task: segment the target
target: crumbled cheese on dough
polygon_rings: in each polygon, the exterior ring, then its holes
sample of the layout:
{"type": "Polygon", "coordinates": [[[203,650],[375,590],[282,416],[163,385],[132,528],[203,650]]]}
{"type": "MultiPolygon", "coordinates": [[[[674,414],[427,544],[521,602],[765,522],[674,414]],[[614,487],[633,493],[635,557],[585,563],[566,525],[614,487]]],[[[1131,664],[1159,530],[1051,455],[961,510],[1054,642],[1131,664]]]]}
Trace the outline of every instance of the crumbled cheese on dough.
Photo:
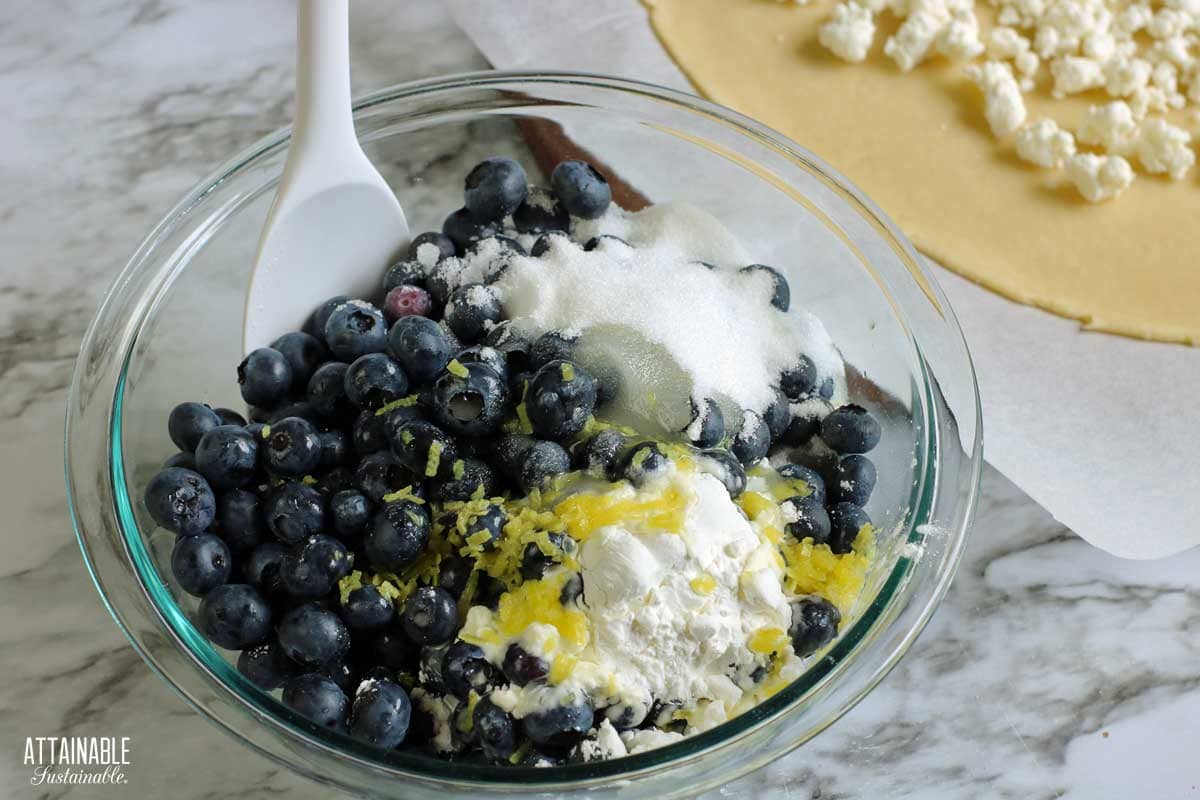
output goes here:
{"type": "Polygon", "coordinates": [[[1190,146],[1191,135],[1182,128],[1171,124],[1161,118],[1153,118],[1147,120],[1142,124],[1136,147],[1138,159],[1146,171],[1153,174],[1166,173],[1172,180],[1182,180],[1195,162],[1195,154],[1190,146]]]}
{"type": "Polygon", "coordinates": [[[818,33],[820,43],[840,58],[850,62],[860,62],[865,59],[873,41],[875,33],[875,25],[873,16],[870,10],[860,4],[852,2],[842,2],[835,7],[832,18],[821,26],[818,33]]]}
{"type": "Polygon", "coordinates": [[[1132,182],[1135,176],[1128,161],[1119,155],[1104,156],[1087,153],[1074,155],[1066,161],[1066,172],[1067,176],[1088,202],[1096,203],[1111,199],[1126,189],[1132,182]]]}
{"type": "Polygon", "coordinates": [[[999,61],[990,60],[981,65],[972,65],[967,68],[967,76],[984,92],[985,106],[985,115],[993,133],[1000,138],[1016,130],[1025,122],[1026,110],[1020,89],[1009,65],[999,61]]]}
{"type": "Polygon", "coordinates": [[[1049,119],[1042,119],[1018,131],[1015,142],[1019,157],[1026,161],[1047,168],[1060,168],[1065,160],[1076,153],[1075,141],[1070,132],[1060,129],[1054,121],[1049,119]]]}
{"type": "Polygon", "coordinates": [[[1126,153],[1137,136],[1137,123],[1129,105],[1123,101],[1117,100],[1106,104],[1090,106],[1083,121],[1077,132],[1078,140],[1085,144],[1102,147],[1112,154],[1126,153]]]}
{"type": "Polygon", "coordinates": [[[1080,93],[1103,85],[1105,81],[1102,64],[1094,59],[1076,56],[1065,56],[1052,62],[1050,68],[1054,81],[1053,96],[1059,98],[1072,94],[1080,93]]]}

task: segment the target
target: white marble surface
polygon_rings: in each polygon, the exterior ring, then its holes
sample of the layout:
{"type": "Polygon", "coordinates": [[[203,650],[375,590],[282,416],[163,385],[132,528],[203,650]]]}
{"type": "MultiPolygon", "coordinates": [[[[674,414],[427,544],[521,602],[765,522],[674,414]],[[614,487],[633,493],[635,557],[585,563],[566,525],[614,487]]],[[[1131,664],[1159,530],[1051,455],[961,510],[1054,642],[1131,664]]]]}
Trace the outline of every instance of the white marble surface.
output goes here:
{"type": "MultiPolygon", "coordinates": [[[[108,617],[88,581],[71,532],[62,489],[61,434],[65,389],[81,335],[102,292],[147,229],[188,186],[231,153],[287,120],[291,66],[291,9],[287,1],[13,0],[0,9],[0,443],[0,796],[35,797],[327,797],[329,792],[281,771],[206,724],[143,666],[108,617]],[[128,787],[32,788],[21,757],[25,736],[73,734],[133,737],[128,787]]],[[[1200,551],[1158,563],[1130,563],[1107,557],[1078,540],[999,475],[989,470],[976,529],[955,585],[931,626],[902,664],[864,702],[814,742],[762,771],[712,794],[724,798],[1143,798],[1163,800],[1200,797],[1200,551]]],[[[360,91],[410,79],[486,66],[437,2],[355,2],[352,29],[356,89],[360,91]]],[[[1139,476],[1130,476],[1130,496],[1115,501],[1136,503],[1139,476]]]]}

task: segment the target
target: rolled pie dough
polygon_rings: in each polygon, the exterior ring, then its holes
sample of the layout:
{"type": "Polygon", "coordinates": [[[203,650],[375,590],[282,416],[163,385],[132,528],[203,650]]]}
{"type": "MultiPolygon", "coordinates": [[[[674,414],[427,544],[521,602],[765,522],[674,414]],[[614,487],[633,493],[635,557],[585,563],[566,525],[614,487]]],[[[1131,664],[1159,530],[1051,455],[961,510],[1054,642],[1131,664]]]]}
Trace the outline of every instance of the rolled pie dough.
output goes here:
{"type": "MultiPolygon", "coordinates": [[[[768,0],[644,0],[661,42],[700,92],[784,133],[843,172],[883,208],[923,252],[949,268],[1013,300],[1079,320],[1086,329],[1195,345],[1200,343],[1200,168],[1178,182],[1139,172],[1132,186],[1116,200],[1094,206],[1083,200],[1060,172],[1039,169],[1018,159],[1011,140],[996,141],[985,122],[981,92],[962,75],[961,66],[935,57],[905,75],[881,51],[897,22],[886,13],[877,18],[880,26],[869,58],[862,64],[843,63],[817,43],[817,28],[829,16],[830,0],[804,6],[768,0]]],[[[1044,80],[1026,99],[1030,122],[1047,116],[1074,130],[1088,104],[1110,100],[1102,91],[1053,101],[1044,80]]],[[[989,9],[981,3],[975,9],[986,34],[989,9]]]]}

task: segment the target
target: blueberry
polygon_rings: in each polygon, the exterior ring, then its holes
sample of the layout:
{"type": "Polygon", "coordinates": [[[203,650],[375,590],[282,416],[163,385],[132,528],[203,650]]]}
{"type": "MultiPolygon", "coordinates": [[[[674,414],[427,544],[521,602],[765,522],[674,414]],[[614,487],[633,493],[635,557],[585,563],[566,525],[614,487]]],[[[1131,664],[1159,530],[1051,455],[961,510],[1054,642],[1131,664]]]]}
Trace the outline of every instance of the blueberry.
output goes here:
{"type": "Polygon", "coordinates": [[[160,471],[149,482],[144,494],[144,502],[152,518],[161,526],[178,534],[187,535],[203,532],[210,526],[216,516],[216,501],[212,489],[202,475],[184,468],[170,467],[160,471]]]}
{"type": "Polygon", "coordinates": [[[271,348],[260,348],[250,352],[237,368],[237,378],[242,398],[249,404],[266,408],[276,405],[286,394],[292,386],[292,373],[290,365],[283,354],[271,348]]]}
{"type": "Polygon", "coordinates": [[[811,394],[816,385],[817,375],[816,367],[810,358],[805,355],[800,355],[795,365],[782,373],[780,377],[780,388],[789,399],[799,401],[811,394]]]}
{"type": "Polygon", "coordinates": [[[334,589],[340,579],[349,573],[353,561],[345,546],[339,540],[324,534],[318,534],[310,537],[286,555],[281,566],[281,576],[285,590],[294,597],[317,598],[326,595],[334,589]]]}
{"type": "Polygon", "coordinates": [[[555,442],[536,440],[525,451],[521,459],[518,476],[518,482],[525,492],[543,488],[550,479],[570,471],[570,459],[565,449],[555,442]]]}
{"type": "Polygon", "coordinates": [[[835,384],[832,377],[823,378],[818,386],[817,393],[819,397],[827,401],[832,399],[835,388],[835,384]]]}
{"type": "Polygon", "coordinates": [[[403,286],[417,287],[422,288],[428,271],[425,265],[414,257],[409,258],[396,262],[385,272],[382,284],[384,294],[390,293],[393,289],[403,286]]]}
{"type": "Polygon", "coordinates": [[[448,478],[435,483],[431,491],[431,498],[440,503],[468,501],[480,492],[482,496],[491,496],[496,493],[497,481],[495,473],[490,465],[476,458],[467,457],[454,460],[451,464],[448,478]]]}
{"type": "Polygon", "coordinates": [[[495,431],[503,421],[508,392],[506,386],[494,369],[482,362],[463,364],[453,360],[434,384],[433,401],[435,418],[450,432],[464,437],[480,437],[495,431]]]}
{"type": "Polygon", "coordinates": [[[220,420],[220,424],[225,425],[235,425],[244,427],[248,421],[239,413],[231,409],[221,407],[212,409],[220,420]]]}
{"type": "Polygon", "coordinates": [[[324,336],[325,326],[329,317],[336,308],[352,299],[344,295],[338,295],[322,303],[311,313],[302,330],[324,342],[324,336]]]}
{"type": "Polygon", "coordinates": [[[459,354],[458,359],[461,363],[468,363],[473,360],[481,360],[496,368],[502,379],[509,380],[511,372],[518,372],[526,370],[530,363],[530,357],[533,341],[509,320],[503,320],[489,330],[478,350],[471,348],[459,354]],[[497,356],[488,355],[487,350],[495,352],[497,356]],[[472,354],[478,351],[478,359],[472,354]]]}
{"type": "Polygon", "coordinates": [[[422,506],[408,501],[386,504],[375,516],[372,527],[365,540],[365,551],[371,566],[377,571],[396,572],[414,561],[425,549],[430,537],[431,525],[428,514],[422,506]]]}
{"type": "Polygon", "coordinates": [[[599,248],[607,248],[615,244],[623,246],[627,248],[631,245],[625,240],[612,234],[603,234],[590,238],[583,246],[584,252],[589,252],[594,251],[599,248]]]}
{"type": "Polygon", "coordinates": [[[573,356],[578,337],[569,333],[555,330],[544,333],[535,341],[530,351],[530,367],[537,369],[552,361],[558,360],[571,361],[573,356]]]}
{"type": "Polygon", "coordinates": [[[866,506],[876,484],[877,474],[875,466],[866,456],[854,454],[841,457],[839,461],[834,480],[830,485],[829,490],[831,499],[836,502],[847,502],[859,507],[866,506]]]}
{"type": "Polygon", "coordinates": [[[272,618],[271,609],[267,602],[255,588],[245,584],[224,584],[214,588],[206,594],[199,606],[197,614],[198,627],[215,644],[228,650],[239,650],[262,643],[270,635],[272,618]]]}
{"type": "MultiPolygon", "coordinates": [[[[342,490],[358,488],[355,474],[347,466],[339,465],[330,469],[318,478],[315,487],[319,493],[325,496],[331,496],[342,490]]],[[[326,452],[324,446],[322,452],[326,452]]]]}
{"type": "Polygon", "coordinates": [[[280,476],[297,477],[313,474],[321,464],[322,452],[320,435],[315,427],[308,421],[298,417],[288,417],[270,425],[269,433],[264,443],[263,451],[265,464],[270,471],[280,476]]]}
{"type": "Polygon", "coordinates": [[[494,549],[496,544],[503,536],[503,528],[507,521],[507,515],[501,505],[493,503],[488,505],[484,511],[476,516],[467,527],[465,538],[468,545],[474,550],[489,551],[494,549]]]}
{"type": "Polygon", "coordinates": [[[515,480],[518,478],[525,455],[536,440],[532,437],[522,434],[502,434],[491,442],[491,455],[495,463],[501,471],[515,480]]]}
{"type": "Polygon", "coordinates": [[[530,249],[530,255],[539,258],[546,256],[554,247],[567,248],[575,245],[565,232],[566,228],[561,231],[551,231],[541,234],[530,249]]]}
{"type": "Polygon", "coordinates": [[[420,648],[417,678],[421,685],[427,690],[439,694],[446,694],[444,679],[444,662],[449,645],[435,645],[420,648]]]}
{"type": "Polygon", "coordinates": [[[769,285],[770,301],[772,306],[784,312],[788,311],[790,306],[790,289],[786,278],[775,268],[761,264],[753,264],[743,268],[738,272],[750,276],[766,276],[769,285]]]}
{"type": "Polygon", "coordinates": [[[766,422],[761,415],[753,411],[745,411],[743,417],[741,428],[734,437],[730,448],[736,458],[744,465],[748,466],[761,460],[767,456],[771,442],[769,429],[766,422]]]}
{"type": "Polygon", "coordinates": [[[434,302],[430,293],[423,288],[413,285],[403,284],[392,288],[386,293],[382,310],[386,319],[390,322],[409,316],[417,316],[428,317],[434,312],[434,302]]]}
{"type": "Polygon", "coordinates": [[[808,443],[819,430],[822,418],[832,410],[828,403],[818,398],[809,398],[800,406],[796,409],[779,441],[782,444],[793,447],[798,447],[808,443]]]}
{"type": "Polygon", "coordinates": [[[857,506],[847,502],[839,502],[829,508],[829,516],[831,521],[832,529],[829,539],[830,548],[836,554],[843,554],[851,552],[853,545],[861,530],[866,526],[871,524],[871,520],[865,511],[857,506]]]}
{"type": "Polygon", "coordinates": [[[445,643],[451,639],[458,627],[457,608],[454,597],[444,589],[426,586],[417,588],[406,600],[401,616],[401,623],[404,631],[410,640],[417,644],[428,645],[445,643]]]}
{"type": "MultiPolygon", "coordinates": [[[[356,417],[351,430],[351,439],[355,451],[360,457],[384,450],[388,447],[385,431],[385,423],[388,415],[379,415],[372,411],[366,411],[361,413],[356,417]]],[[[392,413],[401,410],[396,408],[392,413]]]]}
{"type": "Polygon", "coordinates": [[[621,477],[638,487],[664,473],[667,468],[669,461],[656,442],[650,441],[643,441],[630,448],[622,459],[621,477]]]}
{"type": "Polygon", "coordinates": [[[715,448],[702,451],[700,462],[702,470],[717,477],[721,481],[732,498],[736,498],[744,492],[747,484],[747,476],[744,468],[738,459],[728,450],[715,448]]]}
{"type": "Polygon", "coordinates": [[[311,334],[297,331],[285,334],[272,342],[271,347],[283,354],[291,369],[292,375],[291,390],[296,391],[303,391],[312,375],[320,365],[329,358],[329,353],[323,342],[311,334]]]}
{"type": "Polygon", "coordinates": [[[402,318],[393,325],[388,338],[388,350],[399,362],[410,379],[419,383],[430,381],[439,375],[451,359],[452,347],[441,327],[435,322],[425,317],[412,316],[402,318]]]}
{"type": "Polygon", "coordinates": [[[493,369],[502,382],[507,383],[509,378],[508,360],[505,353],[496,348],[484,345],[474,345],[461,351],[454,358],[463,366],[477,363],[485,365],[493,369]]]}
{"type": "Polygon", "coordinates": [[[353,737],[384,749],[393,749],[403,742],[407,734],[412,715],[411,701],[402,687],[393,681],[381,680],[368,683],[364,682],[357,690],[348,719],[348,731],[353,737]]]}
{"type": "Polygon", "coordinates": [[[376,586],[367,584],[354,589],[347,596],[346,602],[342,604],[342,616],[350,630],[377,630],[387,626],[393,619],[395,612],[392,601],[380,592],[376,586]]]}
{"type": "Polygon", "coordinates": [[[277,634],[280,645],[287,656],[302,666],[317,667],[334,663],[348,652],[350,644],[350,633],[338,615],[316,603],[309,602],[300,605],[287,612],[279,622],[277,634]]]}
{"type": "Polygon", "coordinates": [[[267,427],[267,422],[256,421],[247,423],[244,427],[248,433],[257,440],[260,440],[264,438],[262,434],[263,430],[267,427]]]}
{"type": "Polygon", "coordinates": [[[473,343],[481,339],[491,327],[503,318],[503,310],[496,294],[490,287],[482,284],[468,284],[455,289],[450,295],[445,311],[445,322],[459,339],[467,343],[473,343]]]}
{"type": "Polygon", "coordinates": [[[323,530],[325,521],[325,500],[316,489],[298,481],[289,481],[277,487],[269,494],[265,508],[265,517],[267,526],[278,540],[286,544],[296,544],[323,530]]]}
{"type": "Polygon", "coordinates": [[[168,432],[173,443],[183,452],[193,453],[203,435],[222,423],[215,411],[206,405],[194,402],[185,402],[173,407],[168,419],[168,432]]]}
{"type": "Polygon", "coordinates": [[[544,659],[525,650],[520,645],[513,643],[507,649],[501,667],[502,671],[507,679],[512,683],[521,686],[543,679],[549,674],[550,666],[544,659]]]}
{"type": "Polygon", "coordinates": [[[582,574],[577,572],[572,574],[564,583],[560,592],[559,601],[561,605],[566,606],[577,604],[583,594],[584,588],[582,574]]]}
{"type": "Polygon", "coordinates": [[[278,595],[283,589],[281,571],[283,561],[287,552],[283,546],[276,542],[264,542],[253,549],[246,560],[245,567],[246,578],[252,586],[268,596],[278,595]]]}
{"type": "Polygon", "coordinates": [[[546,438],[565,439],[576,435],[581,431],[594,411],[597,398],[597,383],[591,375],[570,361],[553,360],[540,367],[530,383],[525,398],[526,410],[535,434],[546,438]]]}
{"type": "Polygon", "coordinates": [[[618,702],[603,709],[603,716],[618,730],[628,730],[635,729],[644,723],[649,713],[650,705],[643,701],[633,701],[629,702],[618,702]]]}
{"type": "Polygon", "coordinates": [[[262,644],[243,650],[237,661],[237,670],[264,691],[271,691],[279,688],[295,675],[296,667],[283,653],[277,642],[269,640],[262,644]]]}
{"type": "Polygon", "coordinates": [[[551,174],[551,188],[570,215],[587,219],[593,219],[602,215],[608,207],[612,198],[611,190],[605,177],[591,165],[581,161],[564,161],[557,165],[551,174]]]}
{"type": "Polygon", "coordinates": [[[393,673],[410,669],[420,654],[417,647],[397,628],[388,628],[376,633],[370,641],[371,658],[378,664],[383,666],[393,673]]]}
{"type": "Polygon", "coordinates": [[[348,699],[340,687],[328,677],[319,673],[314,672],[298,675],[287,682],[282,695],[283,704],[320,727],[339,728],[345,716],[348,703],[348,699]]]}
{"type": "Polygon", "coordinates": [[[214,427],[202,437],[196,451],[197,469],[213,488],[227,489],[246,485],[253,481],[257,473],[258,441],[242,427],[229,425],[214,427]]]}
{"type": "Polygon", "coordinates": [[[318,672],[332,681],[344,692],[348,692],[355,684],[355,670],[347,658],[343,658],[332,663],[321,667],[318,672]]]}
{"type": "Polygon", "coordinates": [[[513,224],[519,232],[529,234],[540,234],[549,231],[565,231],[569,229],[570,222],[569,215],[551,192],[538,188],[530,188],[523,202],[513,213],[513,224]]]}
{"type": "Polygon", "coordinates": [[[443,558],[439,564],[439,571],[436,585],[448,592],[457,599],[461,596],[472,573],[475,562],[471,559],[456,555],[451,555],[443,558]]]}
{"type": "Polygon", "coordinates": [[[551,566],[562,561],[563,555],[572,553],[576,550],[574,540],[562,533],[552,532],[547,534],[551,545],[551,552],[545,553],[537,541],[530,541],[523,550],[519,570],[521,577],[525,580],[539,580],[551,566]]]}
{"type": "Polygon", "coordinates": [[[837,608],[824,598],[813,596],[794,601],[791,606],[791,621],[788,632],[797,656],[806,657],[828,644],[835,638],[841,619],[841,615],[837,608]]]}
{"type": "MultiPolygon", "coordinates": [[[[291,417],[297,417],[314,423],[323,417],[316,408],[306,400],[286,403],[271,410],[267,418],[265,427],[275,424],[281,420],[291,417]]],[[[258,438],[263,439],[260,429],[258,438]]]]}
{"type": "MultiPolygon", "coordinates": [[[[460,258],[454,258],[438,264],[430,270],[426,278],[425,287],[430,296],[433,308],[435,312],[443,311],[450,294],[460,283],[466,265],[460,258]]],[[[431,312],[430,317],[436,316],[431,312]]]]}
{"type": "Polygon", "coordinates": [[[429,231],[418,235],[411,240],[407,253],[410,259],[420,260],[428,251],[433,256],[430,260],[435,262],[455,256],[455,247],[450,238],[439,232],[429,231]],[[427,249],[430,244],[437,248],[436,255],[427,249]]]}
{"type": "Polygon", "coordinates": [[[468,257],[477,258],[494,259],[493,263],[488,267],[485,283],[493,283],[507,268],[509,261],[507,256],[512,255],[527,256],[526,250],[518,241],[510,237],[498,234],[474,242],[468,252],[468,257]]]}
{"type": "Polygon", "coordinates": [[[193,596],[203,596],[210,590],[225,583],[228,579],[232,568],[232,557],[229,549],[221,539],[208,533],[176,538],[171,560],[172,572],[181,588],[193,596]]]}
{"type": "Polygon", "coordinates": [[[370,353],[360,357],[351,364],[344,374],[344,387],[347,398],[358,407],[365,410],[377,410],[388,403],[405,396],[408,391],[408,378],[398,363],[385,353],[370,353]]]}
{"type": "Polygon", "coordinates": [[[775,389],[774,398],[764,411],[762,415],[768,429],[770,437],[773,442],[780,440],[786,431],[791,420],[791,412],[790,401],[780,389],[775,389]]]}
{"type": "Polygon", "coordinates": [[[381,311],[365,301],[352,300],[336,308],[330,316],[325,327],[325,340],[334,357],[345,362],[351,362],[367,353],[381,352],[385,349],[387,340],[387,326],[381,311]]]}
{"type": "Polygon", "coordinates": [[[508,158],[492,157],[477,164],[468,174],[465,180],[465,207],[477,220],[499,220],[515,212],[525,199],[527,192],[526,173],[520,164],[508,158]]]}
{"type": "Polygon", "coordinates": [[[355,479],[359,488],[372,502],[382,502],[384,497],[414,484],[416,480],[413,473],[400,464],[390,451],[382,451],[368,455],[361,460],[355,472],[355,479]]]}
{"type": "Polygon", "coordinates": [[[594,713],[586,698],[579,697],[569,704],[536,711],[525,716],[522,720],[522,728],[527,737],[537,746],[556,752],[563,752],[579,742],[592,729],[594,713]]]}
{"type": "Polygon", "coordinates": [[[458,457],[457,446],[453,438],[435,424],[424,420],[402,420],[390,419],[385,426],[385,433],[393,454],[399,463],[416,475],[433,478],[438,475],[449,475],[454,460],[458,457]]]}
{"type": "Polygon", "coordinates": [[[821,439],[832,449],[842,454],[859,454],[869,452],[877,445],[881,437],[881,426],[867,410],[858,405],[848,404],[833,411],[822,420],[820,430],[821,439]]]}
{"type": "Polygon", "coordinates": [[[478,646],[461,641],[457,641],[449,646],[444,655],[442,664],[443,682],[448,692],[461,700],[466,702],[472,690],[481,696],[486,693],[486,689],[495,682],[495,669],[487,660],[483,652],[478,646]]]}
{"type": "Polygon", "coordinates": [[[629,437],[615,429],[607,428],[599,431],[590,437],[571,446],[572,467],[577,470],[586,472],[592,476],[608,480],[618,480],[622,456],[629,443],[629,437]]]}
{"type": "Polygon", "coordinates": [[[445,218],[442,228],[443,234],[451,240],[459,253],[466,253],[475,241],[496,235],[500,230],[495,221],[480,221],[475,218],[468,209],[464,207],[453,212],[445,218]]]}
{"type": "Polygon", "coordinates": [[[690,400],[691,410],[691,420],[683,432],[687,440],[699,447],[704,448],[714,447],[719,445],[725,434],[724,418],[720,408],[713,399],[704,399],[699,405],[694,398],[690,400]]]}
{"type": "Polygon", "coordinates": [[[786,532],[799,541],[809,538],[813,539],[816,544],[828,542],[831,530],[831,522],[829,514],[820,502],[809,497],[800,497],[796,496],[785,501],[785,511],[796,518],[786,524],[786,532]]]}
{"type": "Polygon", "coordinates": [[[474,706],[473,721],[479,745],[487,758],[493,761],[505,763],[517,750],[517,738],[514,718],[486,697],[474,706]]]}
{"type": "Polygon", "coordinates": [[[353,489],[345,489],[334,493],[329,502],[329,510],[333,528],[337,535],[344,540],[353,542],[361,538],[365,532],[371,519],[371,503],[363,493],[353,489]]]}
{"type": "Polygon", "coordinates": [[[354,407],[346,393],[345,377],[349,369],[349,365],[338,362],[331,362],[323,365],[314,372],[308,383],[306,390],[306,399],[316,413],[322,417],[342,419],[354,411],[354,407]]]}
{"type": "Polygon", "coordinates": [[[808,488],[810,493],[802,497],[814,501],[823,505],[826,501],[826,485],[820,474],[810,467],[797,464],[782,464],[777,471],[780,476],[790,481],[802,481],[808,488]]]}
{"type": "Polygon", "coordinates": [[[187,452],[178,452],[166,459],[163,463],[163,468],[177,467],[187,469],[192,471],[196,471],[196,463],[193,453],[187,452]]]}
{"type": "Polygon", "coordinates": [[[318,432],[320,449],[319,454],[319,468],[326,469],[343,466],[350,460],[351,451],[350,438],[343,430],[337,429],[318,432]]]}

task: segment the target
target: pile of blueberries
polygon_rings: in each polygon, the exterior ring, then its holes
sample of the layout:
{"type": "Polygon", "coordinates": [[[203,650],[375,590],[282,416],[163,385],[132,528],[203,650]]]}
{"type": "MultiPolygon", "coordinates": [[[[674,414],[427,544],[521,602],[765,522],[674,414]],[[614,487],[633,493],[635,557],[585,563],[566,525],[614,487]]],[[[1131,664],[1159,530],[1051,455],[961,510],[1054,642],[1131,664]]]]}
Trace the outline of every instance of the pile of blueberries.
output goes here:
{"type": "MultiPolygon", "coordinates": [[[[529,188],[519,164],[496,157],[480,163],[466,178],[465,207],[448,216],[441,232],[423,233],[385,274],[379,303],[337,296],[317,307],[303,328],[250,353],[236,370],[249,421],[234,410],[185,401],[170,412],[168,434],[179,450],[148,483],[143,500],[154,521],[177,535],[170,565],[180,589],[201,598],[195,622],[216,646],[239,651],[238,670],[265,691],[283,688],[282,701],[305,718],[386,749],[426,749],[433,723],[409,698],[413,688],[462,700],[453,729],[460,756],[498,763],[561,764],[593,729],[595,710],[582,701],[515,719],[483,697],[490,687],[543,680],[549,666],[514,645],[500,666],[489,663],[479,648],[455,638],[460,625],[458,602],[474,569],[470,555],[443,558],[436,582],[418,587],[400,604],[366,583],[342,598],[338,583],[353,570],[399,573],[426,552],[439,504],[501,495],[521,496],[572,469],[637,483],[668,463],[660,445],[606,428],[589,437],[580,436],[594,411],[613,391],[572,360],[573,339],[555,331],[530,340],[508,322],[488,283],[453,287],[441,267],[492,239],[502,240],[493,274],[522,246],[504,232],[553,236],[568,232],[572,218],[595,218],[606,211],[612,195],[601,173],[583,162],[563,162],[553,172],[550,191],[529,188]]],[[[828,446],[810,463],[787,464],[780,472],[810,483],[811,495],[795,499],[796,519],[788,530],[846,551],[866,516],[861,509],[874,484],[874,467],[862,454],[879,441],[879,424],[857,406],[844,406],[818,422],[791,416],[790,402],[827,393],[808,358],[781,378],[778,405],[728,438],[716,403],[699,403],[703,425],[694,445],[735,496],[745,488],[745,467],[778,446],[802,446],[818,435],[828,446]]],[[[798,652],[813,652],[836,634],[837,609],[817,597],[798,608],[792,632],[798,652]]],[[[531,544],[520,566],[522,578],[538,577],[556,560],[531,544]]],[[[498,504],[472,522],[472,531],[502,537],[504,510],[498,504]]],[[[494,606],[507,586],[481,573],[473,602],[494,606]]],[[[577,575],[562,602],[577,602],[584,589],[577,575]]],[[[572,544],[552,535],[565,553],[572,544]]]]}

